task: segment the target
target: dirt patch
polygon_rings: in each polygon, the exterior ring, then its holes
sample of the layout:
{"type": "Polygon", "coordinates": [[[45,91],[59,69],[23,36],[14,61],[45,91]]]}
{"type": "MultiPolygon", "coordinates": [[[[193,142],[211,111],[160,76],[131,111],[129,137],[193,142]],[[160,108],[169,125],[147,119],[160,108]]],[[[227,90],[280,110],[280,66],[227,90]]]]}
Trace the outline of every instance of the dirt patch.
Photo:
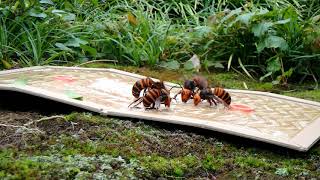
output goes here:
{"type": "Polygon", "coordinates": [[[39,119],[43,116],[42,115],[36,112],[30,112],[18,111],[0,110],[0,123],[2,124],[6,124],[17,125],[17,126],[25,124],[25,123],[39,119]]]}
{"type": "Polygon", "coordinates": [[[90,129],[90,123],[68,121],[64,116],[56,115],[47,117],[40,114],[36,112],[22,112],[2,110],[0,113],[0,147],[4,147],[8,146],[22,148],[26,147],[29,144],[35,144],[39,143],[39,140],[42,141],[48,140],[51,136],[58,136],[62,134],[68,135],[72,135],[81,132],[85,132],[85,130],[90,129]]]}
{"type": "Polygon", "coordinates": [[[72,129],[73,125],[71,122],[66,122],[62,116],[57,116],[57,114],[67,114],[73,111],[80,112],[84,110],[78,108],[38,97],[17,92],[7,91],[1,91],[0,96],[0,147],[16,147],[21,148],[25,147],[29,144],[42,139],[47,139],[50,135],[63,133],[69,131],[70,128],[75,131],[82,127],[72,129]]]}
{"type": "Polygon", "coordinates": [[[28,129],[23,125],[36,120],[42,117],[43,116],[38,113],[34,112],[20,112],[16,111],[0,110],[0,141],[0,147],[4,147],[9,145],[13,146],[17,146],[21,145],[23,141],[25,141],[26,138],[34,133],[39,133],[32,129],[28,129]]]}

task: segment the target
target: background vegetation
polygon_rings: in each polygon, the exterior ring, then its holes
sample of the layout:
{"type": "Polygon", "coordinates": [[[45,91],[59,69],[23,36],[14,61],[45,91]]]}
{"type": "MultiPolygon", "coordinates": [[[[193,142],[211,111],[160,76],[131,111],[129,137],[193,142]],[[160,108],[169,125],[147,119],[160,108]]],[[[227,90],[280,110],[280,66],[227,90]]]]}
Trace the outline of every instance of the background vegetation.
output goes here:
{"type": "Polygon", "coordinates": [[[92,60],[116,60],[119,64],[127,65],[157,67],[164,67],[170,69],[184,68],[188,70],[193,68],[191,58],[195,53],[200,60],[202,70],[228,70],[232,69],[244,74],[253,79],[272,82],[286,87],[288,82],[314,81],[317,87],[320,69],[320,6],[318,0],[215,0],[210,1],[202,0],[71,0],[22,0],[16,1],[0,1],[0,68],[5,69],[27,66],[52,64],[57,65],[66,64],[70,65],[86,62],[92,60]]]}

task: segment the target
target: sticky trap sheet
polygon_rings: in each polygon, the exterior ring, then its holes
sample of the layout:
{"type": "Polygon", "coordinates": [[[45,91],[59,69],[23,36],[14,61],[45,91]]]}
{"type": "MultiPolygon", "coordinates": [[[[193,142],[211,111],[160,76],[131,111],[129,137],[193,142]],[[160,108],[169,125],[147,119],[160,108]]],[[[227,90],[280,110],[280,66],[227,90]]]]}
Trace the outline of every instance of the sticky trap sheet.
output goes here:
{"type": "MultiPolygon", "coordinates": [[[[197,107],[194,106],[192,100],[187,103],[182,103],[179,95],[176,101],[172,100],[170,109],[166,108],[162,105],[159,110],[130,109],[128,106],[134,99],[131,92],[133,84],[139,79],[145,78],[142,76],[114,69],[77,68],[44,66],[42,67],[36,67],[5,71],[0,71],[0,90],[16,91],[49,99],[82,108],[102,114],[123,117],[137,118],[147,120],[158,121],[197,127],[252,139],[277,145],[300,151],[307,151],[320,138],[320,103],[306,100],[263,92],[227,89],[233,99],[231,105],[238,108],[229,110],[220,105],[210,107],[208,103],[204,101],[197,107]],[[248,110],[243,108],[251,108],[248,110]]],[[[174,89],[170,92],[172,98],[180,89],[174,89]]],[[[165,82],[168,89],[176,84],[165,82]]]]}

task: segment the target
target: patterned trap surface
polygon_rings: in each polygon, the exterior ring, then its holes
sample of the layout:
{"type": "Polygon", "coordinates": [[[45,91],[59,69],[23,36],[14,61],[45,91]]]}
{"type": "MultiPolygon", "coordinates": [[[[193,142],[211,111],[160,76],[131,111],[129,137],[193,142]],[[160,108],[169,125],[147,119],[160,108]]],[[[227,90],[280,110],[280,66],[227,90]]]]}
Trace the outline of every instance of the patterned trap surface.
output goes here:
{"type": "MultiPolygon", "coordinates": [[[[190,100],[188,103],[181,103],[180,96],[176,101],[172,101],[170,109],[166,108],[162,105],[159,110],[130,109],[128,106],[134,99],[131,93],[132,85],[139,79],[145,77],[113,69],[65,68],[67,67],[34,67],[16,70],[4,71],[0,72],[0,90],[6,90],[17,91],[42,97],[69,104],[107,115],[137,118],[193,126],[249,138],[274,144],[301,151],[306,151],[320,138],[320,103],[294,98],[269,93],[238,90],[228,90],[232,98],[232,105],[245,105],[250,107],[253,111],[241,111],[233,109],[229,110],[220,105],[216,107],[209,107],[208,103],[204,101],[196,108],[190,100]]],[[[173,97],[179,89],[173,89],[170,96],[173,97]]],[[[166,83],[167,88],[176,84],[166,83]]]]}

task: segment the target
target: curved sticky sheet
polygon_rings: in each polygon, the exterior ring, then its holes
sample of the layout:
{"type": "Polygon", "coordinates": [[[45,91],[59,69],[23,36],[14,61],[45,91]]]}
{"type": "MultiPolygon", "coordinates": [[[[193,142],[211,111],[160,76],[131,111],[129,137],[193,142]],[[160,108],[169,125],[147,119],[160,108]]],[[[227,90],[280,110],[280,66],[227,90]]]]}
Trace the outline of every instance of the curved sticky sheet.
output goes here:
{"type": "MultiPolygon", "coordinates": [[[[306,151],[320,138],[320,103],[269,93],[252,91],[234,90],[227,89],[232,97],[231,105],[236,108],[226,109],[219,105],[218,107],[209,107],[208,103],[204,101],[195,107],[192,102],[182,103],[179,97],[177,102],[173,100],[169,110],[162,105],[159,110],[130,109],[128,106],[134,99],[131,92],[132,86],[137,80],[144,77],[139,75],[113,69],[72,68],[62,67],[35,67],[23,69],[6,71],[0,72],[0,89],[16,91],[27,93],[69,104],[107,115],[136,118],[199,127],[265,142],[301,151],[306,151]],[[23,76],[27,81],[21,80],[23,76]]],[[[171,97],[180,90],[174,88],[171,93],[171,97]]],[[[177,84],[166,82],[165,85],[169,87],[177,84]]]]}

